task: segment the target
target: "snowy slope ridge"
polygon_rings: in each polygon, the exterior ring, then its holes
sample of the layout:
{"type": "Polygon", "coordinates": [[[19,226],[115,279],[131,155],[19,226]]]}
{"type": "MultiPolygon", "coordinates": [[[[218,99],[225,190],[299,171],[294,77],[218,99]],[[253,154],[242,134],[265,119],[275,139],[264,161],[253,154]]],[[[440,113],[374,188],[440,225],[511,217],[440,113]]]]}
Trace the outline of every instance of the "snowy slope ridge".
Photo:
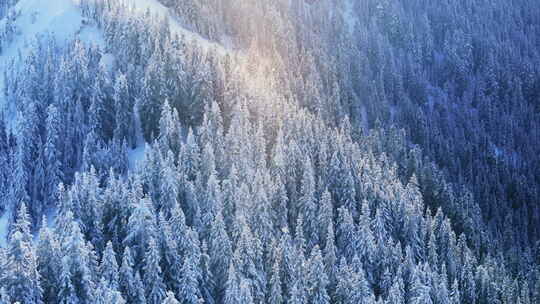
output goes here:
{"type": "Polygon", "coordinates": [[[169,18],[169,23],[171,32],[185,37],[188,41],[196,41],[200,47],[206,50],[211,49],[215,49],[219,54],[224,55],[231,51],[222,45],[208,40],[193,32],[186,29],[172,13],[170,13],[169,9],[156,0],[124,0],[134,11],[142,14],[148,11],[155,16],[162,18],[169,18]]]}
{"type": "MultiPolygon", "coordinates": [[[[195,41],[204,51],[212,50],[216,51],[217,54],[223,56],[235,54],[241,56],[240,52],[234,50],[233,48],[208,40],[200,35],[185,28],[174,14],[166,7],[157,0],[124,0],[128,7],[138,14],[144,14],[148,11],[152,15],[158,18],[168,18],[169,28],[172,34],[176,34],[184,38],[188,41],[195,41]]],[[[137,147],[129,151],[128,156],[130,170],[135,170],[139,164],[141,164],[145,158],[145,154],[146,144],[140,139],[137,147]]]]}
{"type": "MultiPolygon", "coordinates": [[[[188,41],[195,41],[204,51],[212,50],[216,51],[216,53],[222,56],[229,55],[235,53],[233,49],[212,41],[210,41],[196,33],[185,28],[174,14],[166,7],[157,0],[124,0],[128,7],[137,14],[144,14],[147,12],[156,17],[161,19],[168,18],[169,28],[172,34],[176,34],[184,38],[188,41]]],[[[140,139],[137,147],[129,151],[128,156],[130,170],[135,170],[140,163],[145,159],[145,152],[146,144],[140,139]]]]}
{"type": "MultiPolygon", "coordinates": [[[[79,39],[87,43],[92,43],[103,47],[105,42],[99,29],[90,22],[82,14],[75,0],[56,0],[52,1],[36,0],[20,0],[13,9],[19,13],[15,23],[17,34],[14,39],[0,54],[0,93],[4,88],[3,71],[14,63],[14,67],[18,66],[17,62],[24,59],[31,51],[34,39],[39,36],[50,35],[59,43],[68,42],[74,39],[79,39]]],[[[183,27],[176,17],[169,13],[168,9],[156,0],[125,0],[133,12],[142,14],[149,12],[159,18],[169,18],[170,29],[172,33],[182,36],[189,41],[195,41],[203,50],[215,49],[218,54],[225,55],[232,52],[221,45],[210,41],[190,31],[183,27]]],[[[145,145],[141,144],[130,152],[128,156],[130,164],[130,169],[134,170],[144,158],[145,150],[145,145]]],[[[11,212],[7,211],[0,218],[0,246],[5,245],[11,212]]],[[[10,127],[15,126],[16,115],[8,109],[3,95],[0,95],[0,112],[6,111],[10,127]]],[[[114,60],[107,57],[109,61],[114,60]]]]}
{"type": "MultiPolygon", "coordinates": [[[[12,43],[7,46],[0,54],[0,93],[4,90],[4,70],[14,62],[13,67],[18,67],[17,60],[23,60],[28,55],[32,48],[32,41],[37,37],[48,34],[57,40],[58,43],[67,42],[77,38],[83,41],[103,46],[104,41],[100,32],[96,27],[88,24],[75,3],[71,0],[20,0],[13,9],[21,13],[15,21],[17,33],[12,43]]],[[[0,219],[0,246],[5,245],[8,227],[10,211],[4,213],[0,219]]],[[[9,125],[13,126],[15,119],[15,115],[9,112],[6,106],[3,94],[0,94],[0,112],[6,111],[8,120],[10,120],[9,125]]]]}
{"type": "MultiPolygon", "coordinates": [[[[76,5],[72,0],[55,0],[51,1],[37,0],[20,0],[13,9],[20,12],[20,16],[16,19],[15,24],[18,34],[14,37],[14,41],[4,49],[0,55],[0,71],[2,71],[13,61],[18,59],[19,54],[24,58],[31,49],[32,41],[38,36],[46,34],[50,34],[60,43],[74,39],[77,37],[85,42],[103,45],[104,41],[96,27],[89,25],[85,25],[85,19],[76,5]]],[[[0,91],[2,91],[4,83],[3,72],[0,75],[0,91]]],[[[0,109],[4,108],[3,96],[0,95],[0,109]]]]}

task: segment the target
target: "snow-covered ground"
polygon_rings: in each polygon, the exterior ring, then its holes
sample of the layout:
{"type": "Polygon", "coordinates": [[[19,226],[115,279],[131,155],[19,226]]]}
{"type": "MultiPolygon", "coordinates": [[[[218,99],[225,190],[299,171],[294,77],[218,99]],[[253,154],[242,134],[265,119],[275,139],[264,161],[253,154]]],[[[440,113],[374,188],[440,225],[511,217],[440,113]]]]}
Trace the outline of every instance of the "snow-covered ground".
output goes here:
{"type": "Polygon", "coordinates": [[[5,212],[0,218],[0,247],[5,247],[7,242],[8,229],[9,223],[10,212],[5,212]]]}
{"type": "Polygon", "coordinates": [[[142,144],[142,145],[128,151],[128,161],[129,169],[132,170],[136,170],[139,165],[144,161],[145,157],[146,144],[142,144]]]}

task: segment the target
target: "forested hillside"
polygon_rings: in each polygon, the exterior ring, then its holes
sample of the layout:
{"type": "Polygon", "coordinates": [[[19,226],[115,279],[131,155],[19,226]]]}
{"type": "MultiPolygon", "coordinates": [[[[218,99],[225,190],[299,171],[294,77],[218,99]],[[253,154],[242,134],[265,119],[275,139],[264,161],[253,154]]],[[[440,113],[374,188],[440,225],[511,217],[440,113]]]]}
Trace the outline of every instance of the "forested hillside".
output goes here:
{"type": "Polygon", "coordinates": [[[536,1],[308,0],[49,0],[0,0],[0,238],[0,304],[9,303],[268,304],[459,304],[540,304],[540,6],[536,1]]]}

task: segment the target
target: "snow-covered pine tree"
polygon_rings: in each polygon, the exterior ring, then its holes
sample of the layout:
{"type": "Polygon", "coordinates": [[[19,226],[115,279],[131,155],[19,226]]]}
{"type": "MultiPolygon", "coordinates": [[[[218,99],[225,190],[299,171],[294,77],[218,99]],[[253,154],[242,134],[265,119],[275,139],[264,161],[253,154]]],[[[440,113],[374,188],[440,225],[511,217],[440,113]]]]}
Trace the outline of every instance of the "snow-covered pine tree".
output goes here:
{"type": "Polygon", "coordinates": [[[210,257],[210,269],[213,285],[213,295],[215,300],[219,301],[224,298],[226,289],[227,275],[232,254],[232,248],[222,215],[222,212],[218,211],[217,215],[215,216],[213,224],[211,225],[209,253],[210,257]]]}
{"type": "Polygon", "coordinates": [[[42,226],[39,232],[39,237],[36,246],[36,253],[38,260],[38,270],[41,275],[41,286],[43,289],[43,300],[45,303],[49,302],[53,302],[57,300],[56,296],[59,294],[58,287],[62,284],[57,280],[60,278],[59,271],[61,267],[60,252],[60,246],[58,242],[57,236],[48,226],[47,218],[45,216],[42,221],[42,226]]]}
{"type": "Polygon", "coordinates": [[[185,249],[185,255],[181,271],[182,275],[179,285],[179,295],[183,302],[187,304],[198,304],[201,299],[201,292],[199,286],[199,281],[201,280],[202,276],[200,265],[201,254],[198,237],[197,233],[193,230],[189,229],[187,232],[187,242],[185,249]]]}
{"type": "Polygon", "coordinates": [[[75,304],[80,303],[80,301],[76,294],[76,292],[71,280],[72,275],[70,269],[70,265],[68,259],[64,258],[60,263],[61,267],[60,274],[59,279],[58,277],[59,284],[57,288],[59,293],[55,295],[57,298],[58,303],[65,304],[75,304]]]}
{"type": "Polygon", "coordinates": [[[47,109],[46,130],[46,137],[44,150],[46,181],[47,188],[44,193],[44,195],[47,200],[47,205],[52,205],[53,200],[56,196],[56,192],[58,188],[59,183],[63,181],[63,175],[61,162],[62,158],[61,153],[62,153],[60,141],[60,127],[61,129],[59,113],[55,106],[51,104],[47,109]]]}
{"type": "Polygon", "coordinates": [[[272,267],[270,275],[271,275],[269,282],[269,290],[267,303],[272,304],[280,304],[284,303],[282,292],[282,286],[281,288],[282,283],[280,273],[281,269],[280,268],[279,260],[277,257],[272,267]]]}
{"type": "Polygon", "coordinates": [[[11,300],[16,302],[34,304],[39,304],[43,303],[43,290],[40,283],[41,276],[38,270],[38,263],[35,250],[32,244],[32,236],[30,230],[31,224],[24,201],[20,205],[10,238],[7,250],[7,263],[6,274],[3,275],[3,280],[2,284],[11,300]]]}
{"type": "Polygon", "coordinates": [[[116,257],[116,253],[115,253],[111,242],[109,241],[107,244],[103,254],[102,260],[100,266],[100,271],[101,277],[107,288],[114,290],[119,290],[119,270],[116,257]]]}
{"type": "Polygon", "coordinates": [[[312,250],[309,262],[308,261],[309,268],[307,273],[308,289],[310,291],[309,298],[309,303],[318,304],[330,304],[330,298],[328,294],[327,288],[329,284],[328,278],[323,261],[322,254],[317,244],[312,250]]]}
{"type": "Polygon", "coordinates": [[[315,178],[313,170],[311,158],[306,156],[304,163],[302,182],[299,204],[300,206],[299,211],[304,220],[304,232],[306,236],[308,249],[319,243],[319,235],[317,225],[317,211],[315,193],[315,178]]]}
{"type": "Polygon", "coordinates": [[[151,237],[148,241],[147,248],[144,258],[144,276],[143,280],[146,292],[147,303],[152,304],[160,304],[165,297],[166,292],[165,287],[162,276],[162,271],[160,266],[161,254],[155,240],[151,237]]]}

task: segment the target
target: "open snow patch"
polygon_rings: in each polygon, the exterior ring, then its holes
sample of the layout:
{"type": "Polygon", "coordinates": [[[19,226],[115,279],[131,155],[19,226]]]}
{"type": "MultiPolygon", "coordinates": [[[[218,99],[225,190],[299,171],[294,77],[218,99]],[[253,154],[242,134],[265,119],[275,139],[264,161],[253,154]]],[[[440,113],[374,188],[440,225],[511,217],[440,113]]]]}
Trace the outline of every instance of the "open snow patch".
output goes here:
{"type": "Polygon", "coordinates": [[[9,231],[9,224],[10,212],[6,211],[0,218],[0,247],[6,247],[7,242],[7,238],[9,231]]]}
{"type": "Polygon", "coordinates": [[[113,54],[109,53],[104,53],[106,54],[103,54],[100,60],[100,65],[105,68],[103,69],[109,73],[112,73],[114,68],[115,60],[115,58],[113,54]]]}
{"type": "Polygon", "coordinates": [[[130,170],[134,170],[144,161],[145,157],[146,143],[144,144],[139,146],[135,148],[128,151],[128,165],[130,170]]]}

